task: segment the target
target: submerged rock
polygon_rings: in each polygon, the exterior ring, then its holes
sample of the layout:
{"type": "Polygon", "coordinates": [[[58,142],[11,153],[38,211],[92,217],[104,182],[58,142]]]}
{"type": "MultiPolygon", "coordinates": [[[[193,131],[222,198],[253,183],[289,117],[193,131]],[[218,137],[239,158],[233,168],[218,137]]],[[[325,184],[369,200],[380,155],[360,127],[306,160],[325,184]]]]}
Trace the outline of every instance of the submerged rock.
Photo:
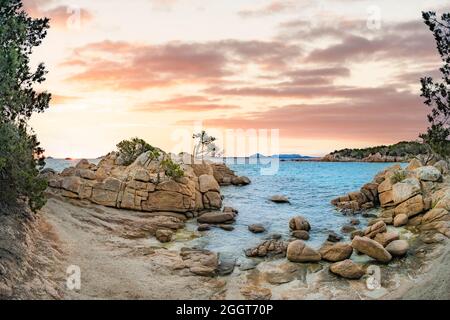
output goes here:
{"type": "Polygon", "coordinates": [[[266,240],[254,248],[245,250],[245,253],[247,257],[262,257],[280,255],[284,256],[286,253],[287,247],[287,243],[281,240],[266,240]]]}
{"type": "Polygon", "coordinates": [[[328,236],[327,241],[332,242],[338,242],[342,240],[342,236],[341,236],[334,232],[330,232],[328,236]]]}
{"type": "Polygon", "coordinates": [[[293,230],[291,234],[294,238],[302,240],[309,240],[310,237],[308,232],[304,230],[293,230]]]}

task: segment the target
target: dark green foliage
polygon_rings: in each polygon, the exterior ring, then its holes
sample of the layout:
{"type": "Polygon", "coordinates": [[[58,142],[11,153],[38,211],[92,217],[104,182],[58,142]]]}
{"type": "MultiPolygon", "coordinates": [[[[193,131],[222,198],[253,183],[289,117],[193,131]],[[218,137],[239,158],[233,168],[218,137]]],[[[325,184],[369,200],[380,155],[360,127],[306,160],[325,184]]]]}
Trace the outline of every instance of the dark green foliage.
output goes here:
{"type": "Polygon", "coordinates": [[[180,178],[184,176],[184,172],[180,165],[174,162],[170,157],[166,157],[161,163],[161,166],[165,173],[165,175],[173,179],[175,179],[180,178]]]}
{"type": "Polygon", "coordinates": [[[438,51],[444,64],[440,70],[442,74],[442,82],[434,82],[432,78],[426,77],[421,79],[422,88],[422,92],[421,96],[425,98],[425,104],[432,109],[428,117],[430,125],[425,133],[420,136],[430,147],[433,152],[441,156],[446,157],[450,157],[450,13],[443,14],[440,22],[436,17],[436,12],[423,12],[423,16],[425,23],[429,28],[433,34],[436,41],[438,51]]]}
{"type": "Polygon", "coordinates": [[[0,123],[0,202],[5,203],[14,204],[19,197],[23,197],[27,199],[31,209],[36,210],[42,207],[45,203],[45,198],[43,194],[47,186],[46,180],[37,177],[39,173],[38,168],[43,166],[42,150],[36,151],[39,144],[34,135],[28,135],[25,130],[10,123],[0,123]]]}
{"type": "Polygon", "coordinates": [[[42,207],[45,203],[44,191],[46,187],[46,182],[38,177],[39,171],[43,164],[43,152],[35,135],[30,133],[26,123],[34,112],[42,112],[48,107],[51,96],[45,92],[38,93],[32,86],[42,83],[45,79],[46,70],[43,64],[39,65],[36,70],[31,71],[29,66],[30,58],[33,48],[41,44],[42,39],[46,36],[46,31],[48,27],[48,19],[32,19],[22,10],[22,4],[20,0],[0,0],[0,202],[2,206],[14,204],[18,198],[27,199],[32,210],[36,210],[42,207]]]}
{"type": "Polygon", "coordinates": [[[145,140],[136,137],[129,140],[124,140],[117,144],[117,147],[121,157],[124,161],[124,165],[129,165],[133,163],[140,155],[148,151],[156,152],[155,158],[159,157],[159,149],[156,148],[147,143],[145,140]]]}
{"type": "Polygon", "coordinates": [[[428,150],[427,146],[421,143],[413,141],[414,142],[400,142],[396,144],[388,146],[380,146],[372,147],[361,149],[346,149],[334,151],[331,155],[338,155],[342,157],[351,157],[357,159],[362,159],[367,157],[373,154],[379,153],[383,156],[395,156],[411,158],[418,155],[423,154],[427,154],[428,150]]]}

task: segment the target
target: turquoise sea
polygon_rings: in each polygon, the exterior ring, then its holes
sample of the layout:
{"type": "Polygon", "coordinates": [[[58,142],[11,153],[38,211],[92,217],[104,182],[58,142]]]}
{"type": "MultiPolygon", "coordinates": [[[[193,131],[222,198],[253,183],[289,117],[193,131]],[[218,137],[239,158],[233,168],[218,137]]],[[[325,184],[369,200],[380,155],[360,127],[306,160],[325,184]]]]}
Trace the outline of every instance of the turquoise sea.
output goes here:
{"type": "MultiPolygon", "coordinates": [[[[330,203],[331,199],[349,192],[358,190],[364,184],[372,180],[376,173],[393,164],[391,163],[334,163],[305,161],[307,162],[281,162],[277,173],[273,175],[261,175],[261,165],[253,164],[234,164],[228,165],[239,175],[246,175],[253,181],[250,185],[241,187],[231,186],[222,187],[222,193],[224,197],[224,205],[233,207],[239,211],[234,231],[230,232],[217,228],[204,232],[203,236],[192,241],[190,245],[198,246],[218,252],[235,254],[256,245],[272,234],[281,234],[285,239],[289,238],[289,231],[288,222],[293,216],[300,215],[305,217],[310,223],[312,228],[310,233],[311,239],[307,242],[313,247],[318,248],[326,239],[330,230],[340,234],[340,230],[343,225],[348,224],[353,217],[344,215],[336,210],[330,203]],[[292,204],[274,204],[267,199],[276,194],[286,195],[290,200],[292,204]],[[261,234],[254,234],[247,230],[249,224],[261,223],[266,227],[267,231],[261,234]]],[[[47,159],[47,166],[59,171],[76,164],[78,160],[69,160],[47,159]]],[[[358,214],[362,227],[367,223],[367,219],[358,214]]],[[[192,230],[196,229],[197,223],[189,223],[187,227],[192,230]]],[[[90,162],[98,163],[98,158],[90,162]]]]}

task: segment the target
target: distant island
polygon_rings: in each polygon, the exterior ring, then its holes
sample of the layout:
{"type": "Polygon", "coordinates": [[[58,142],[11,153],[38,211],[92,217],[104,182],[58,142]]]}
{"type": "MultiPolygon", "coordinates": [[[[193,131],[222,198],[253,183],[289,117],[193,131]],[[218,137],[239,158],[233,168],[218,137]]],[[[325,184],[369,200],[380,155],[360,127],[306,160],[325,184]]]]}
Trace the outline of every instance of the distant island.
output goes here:
{"type": "Polygon", "coordinates": [[[360,149],[347,149],[337,150],[323,157],[321,161],[336,162],[350,162],[354,161],[369,162],[406,162],[416,157],[426,156],[429,152],[425,144],[415,141],[403,141],[395,144],[386,146],[386,145],[371,147],[360,149]]]}

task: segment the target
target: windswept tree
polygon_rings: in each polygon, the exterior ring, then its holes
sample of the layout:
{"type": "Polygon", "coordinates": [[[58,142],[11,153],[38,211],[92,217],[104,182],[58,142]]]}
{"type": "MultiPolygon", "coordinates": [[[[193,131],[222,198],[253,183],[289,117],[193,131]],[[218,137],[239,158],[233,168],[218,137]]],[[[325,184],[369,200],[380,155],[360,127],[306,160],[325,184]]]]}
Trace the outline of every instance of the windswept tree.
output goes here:
{"type": "Polygon", "coordinates": [[[0,204],[4,206],[10,204],[20,198],[27,199],[31,209],[36,210],[45,205],[45,198],[43,194],[46,187],[46,182],[38,177],[38,168],[43,165],[43,152],[36,137],[27,123],[34,112],[42,112],[48,107],[51,96],[48,92],[37,92],[34,87],[44,81],[47,72],[43,64],[39,64],[35,71],[30,69],[30,57],[35,47],[39,46],[46,35],[49,24],[48,18],[38,19],[33,19],[24,11],[21,0],[0,0],[0,204]]]}
{"type": "Polygon", "coordinates": [[[425,98],[425,104],[431,108],[431,113],[427,116],[430,124],[427,130],[421,137],[434,153],[443,157],[450,157],[450,61],[450,14],[448,13],[442,15],[440,20],[437,19],[435,12],[423,12],[423,19],[433,34],[436,41],[438,51],[444,64],[440,70],[442,74],[442,81],[437,82],[430,77],[421,78],[422,90],[421,96],[425,98]]]}
{"type": "Polygon", "coordinates": [[[209,136],[204,130],[199,133],[193,135],[193,139],[196,141],[194,145],[193,156],[195,158],[201,158],[203,162],[205,156],[209,156],[216,157],[219,153],[219,149],[217,145],[215,144],[216,138],[212,136],[209,136]]]}

